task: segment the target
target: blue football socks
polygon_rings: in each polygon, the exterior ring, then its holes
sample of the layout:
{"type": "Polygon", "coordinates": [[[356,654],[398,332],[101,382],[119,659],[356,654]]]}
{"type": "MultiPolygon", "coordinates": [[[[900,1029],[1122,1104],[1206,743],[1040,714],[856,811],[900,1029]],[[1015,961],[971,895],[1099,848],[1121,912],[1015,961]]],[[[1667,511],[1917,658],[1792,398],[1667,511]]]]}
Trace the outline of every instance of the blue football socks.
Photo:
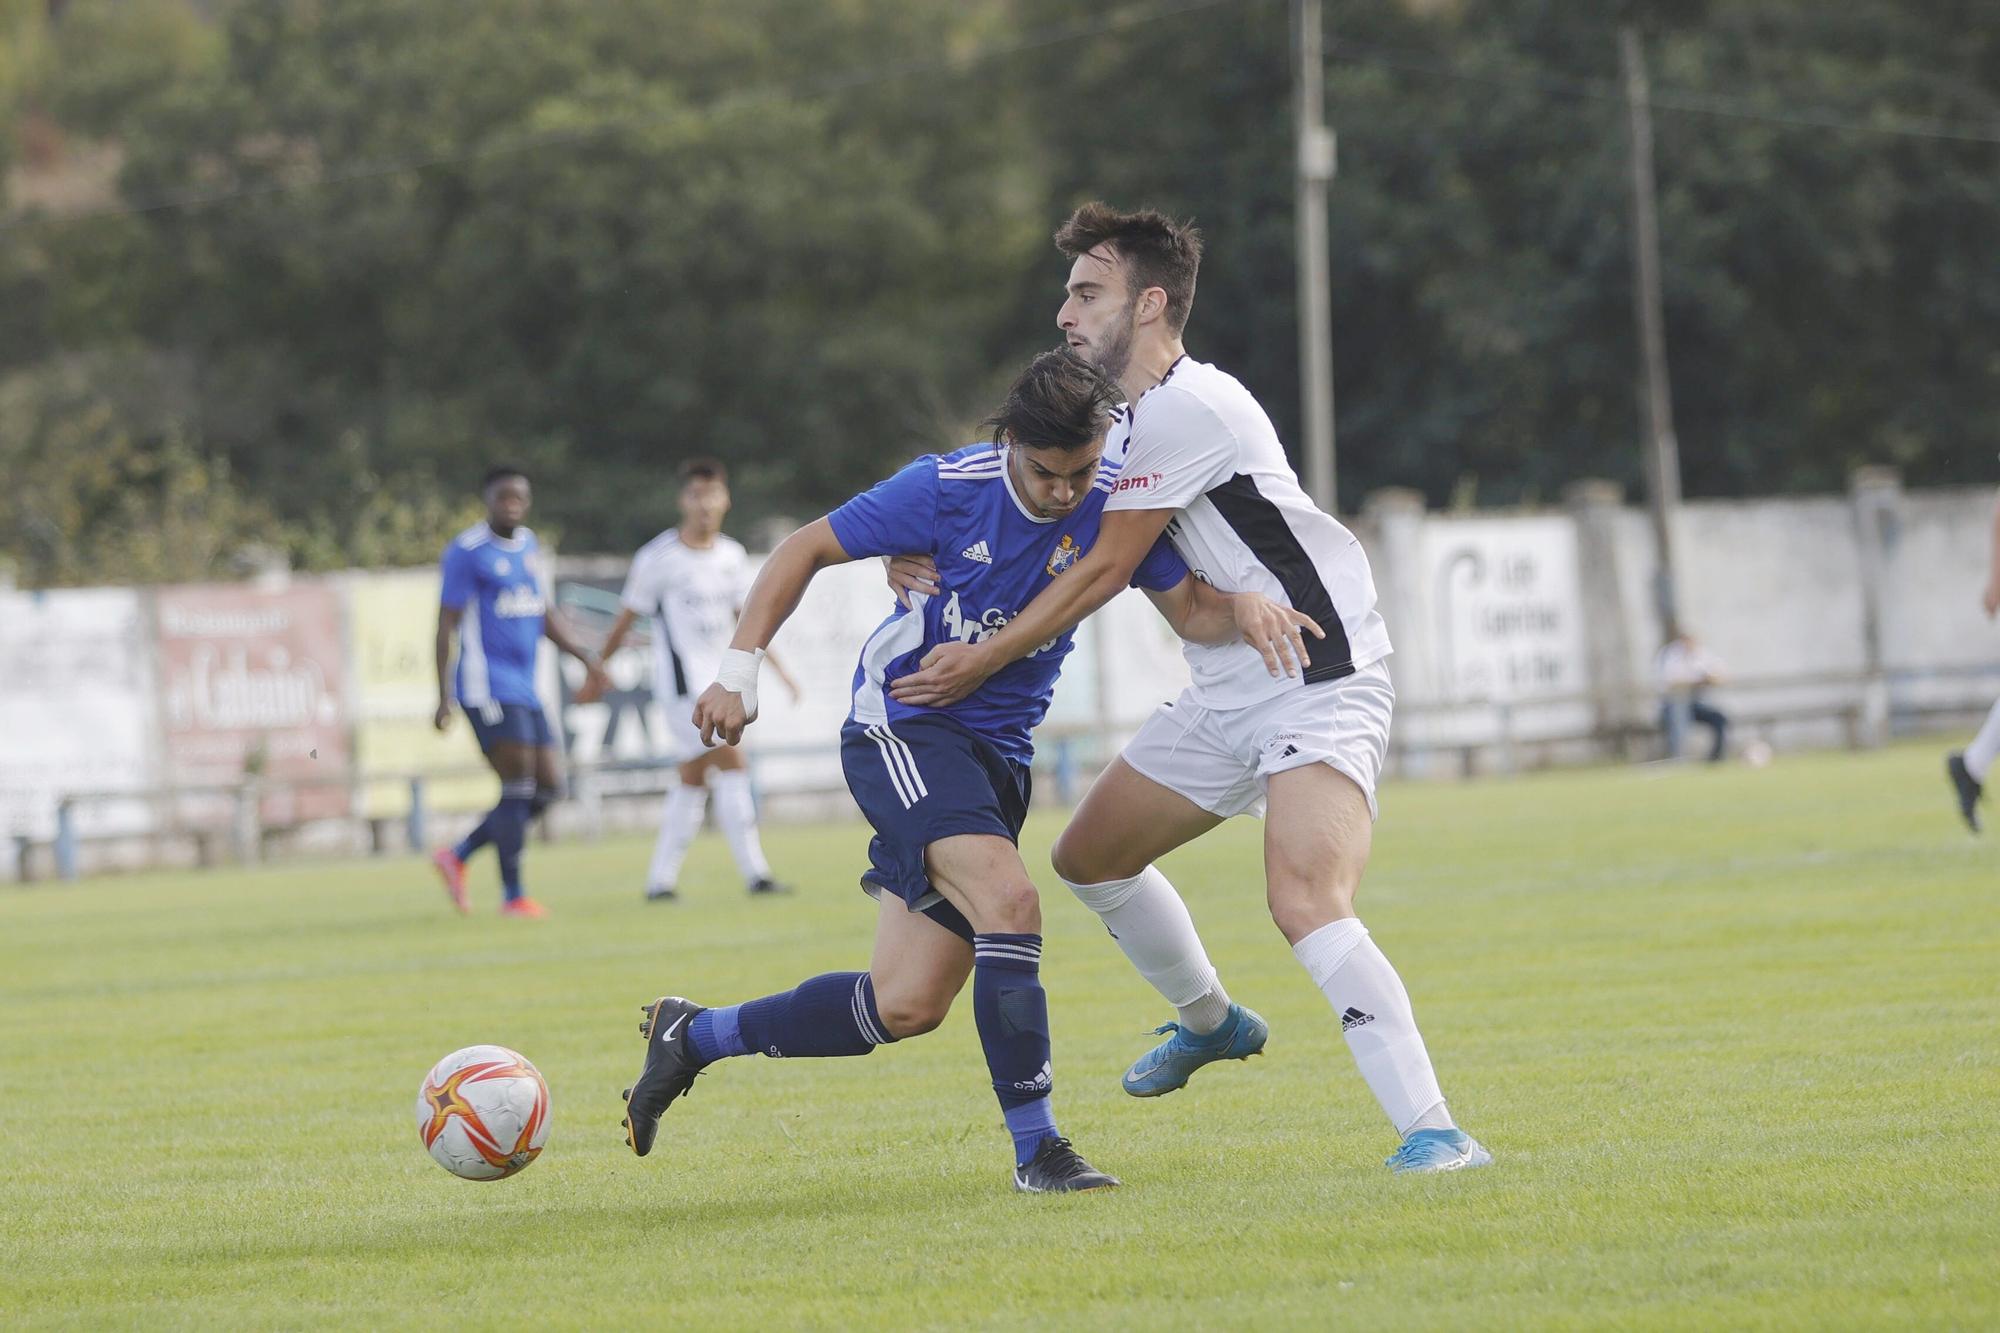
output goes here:
{"type": "Polygon", "coordinates": [[[983,933],[974,936],[975,960],[973,987],[975,1019],[994,1088],[1015,1146],[1017,1166],[1030,1161],[1042,1140],[1057,1133],[1052,1107],[1052,1067],[1046,993],[1038,979],[1042,937],[1038,934],[983,933]]]}
{"type": "Polygon", "coordinates": [[[500,873],[506,900],[512,902],[523,896],[520,872],[520,865],[535,787],[534,779],[503,781],[501,802],[488,817],[500,866],[500,873]]]}
{"type": "Polygon", "coordinates": [[[756,1052],[778,1057],[828,1057],[866,1055],[877,1045],[894,1041],[880,1022],[871,975],[865,972],[843,972],[815,976],[791,990],[740,1004],[710,1009],[695,1016],[688,1029],[691,1052],[704,1064],[723,1058],[756,1052]]]}

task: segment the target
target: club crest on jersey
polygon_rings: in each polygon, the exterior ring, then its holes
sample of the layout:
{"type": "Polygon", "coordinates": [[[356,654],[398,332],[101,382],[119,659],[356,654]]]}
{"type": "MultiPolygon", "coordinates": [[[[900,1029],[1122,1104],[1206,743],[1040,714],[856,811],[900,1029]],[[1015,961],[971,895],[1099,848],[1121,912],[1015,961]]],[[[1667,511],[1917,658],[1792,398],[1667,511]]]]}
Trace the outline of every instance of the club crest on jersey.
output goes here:
{"type": "Polygon", "coordinates": [[[1046,573],[1052,577],[1060,574],[1074,563],[1083,553],[1083,548],[1077,546],[1072,536],[1066,534],[1053,552],[1046,566],[1046,573]]]}

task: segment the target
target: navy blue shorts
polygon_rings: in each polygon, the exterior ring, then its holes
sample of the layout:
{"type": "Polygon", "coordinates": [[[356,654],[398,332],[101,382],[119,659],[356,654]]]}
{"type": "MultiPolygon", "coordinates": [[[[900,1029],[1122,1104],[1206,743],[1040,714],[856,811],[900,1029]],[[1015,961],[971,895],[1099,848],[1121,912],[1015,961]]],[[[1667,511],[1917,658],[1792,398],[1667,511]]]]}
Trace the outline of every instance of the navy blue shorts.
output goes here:
{"type": "Polygon", "coordinates": [[[505,704],[492,703],[481,705],[461,705],[470,723],[482,751],[489,754],[497,744],[514,743],[538,747],[550,747],[553,743],[551,730],[543,709],[537,705],[505,704]]]}
{"type": "Polygon", "coordinates": [[[926,878],[924,852],[929,844],[957,834],[991,834],[1016,843],[1030,803],[1031,779],[1029,767],[1003,757],[996,748],[954,720],[940,716],[921,716],[867,728],[850,720],[842,730],[842,763],[849,789],[875,831],[869,850],[871,866],[862,876],[862,887],[875,896],[888,891],[970,942],[975,932],[961,912],[942,897],[926,878]]]}

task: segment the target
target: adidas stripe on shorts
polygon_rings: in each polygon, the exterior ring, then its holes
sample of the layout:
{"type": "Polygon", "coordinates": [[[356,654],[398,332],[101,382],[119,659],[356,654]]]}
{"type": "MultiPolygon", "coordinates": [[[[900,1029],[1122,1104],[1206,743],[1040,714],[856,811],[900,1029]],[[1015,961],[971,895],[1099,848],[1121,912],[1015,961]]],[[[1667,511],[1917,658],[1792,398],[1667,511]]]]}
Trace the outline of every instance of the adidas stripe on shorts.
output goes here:
{"type": "Polygon", "coordinates": [[[930,843],[960,834],[990,834],[1016,842],[1028,809],[1032,782],[1028,766],[1004,758],[996,747],[956,721],[940,714],[925,714],[869,726],[850,720],[842,729],[841,761],[850,792],[876,832],[869,845],[870,867],[862,876],[862,887],[874,897],[888,891],[969,941],[974,933],[969,923],[928,881],[923,852],[930,843]]]}

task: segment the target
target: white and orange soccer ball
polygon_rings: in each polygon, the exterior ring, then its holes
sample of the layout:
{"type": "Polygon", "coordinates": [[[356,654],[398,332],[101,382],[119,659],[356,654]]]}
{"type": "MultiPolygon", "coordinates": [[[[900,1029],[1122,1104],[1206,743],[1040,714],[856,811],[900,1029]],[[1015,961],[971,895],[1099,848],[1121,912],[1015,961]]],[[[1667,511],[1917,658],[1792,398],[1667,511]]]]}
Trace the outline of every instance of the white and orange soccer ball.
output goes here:
{"type": "Polygon", "coordinates": [[[546,1082],[531,1062],[513,1050],[498,1045],[475,1045],[454,1052],[436,1063],[424,1080],[415,1106],[419,1136],[433,1159],[457,1176],[472,1180],[498,1180],[515,1174],[536,1160],[549,1133],[551,1102],[546,1082]]]}

